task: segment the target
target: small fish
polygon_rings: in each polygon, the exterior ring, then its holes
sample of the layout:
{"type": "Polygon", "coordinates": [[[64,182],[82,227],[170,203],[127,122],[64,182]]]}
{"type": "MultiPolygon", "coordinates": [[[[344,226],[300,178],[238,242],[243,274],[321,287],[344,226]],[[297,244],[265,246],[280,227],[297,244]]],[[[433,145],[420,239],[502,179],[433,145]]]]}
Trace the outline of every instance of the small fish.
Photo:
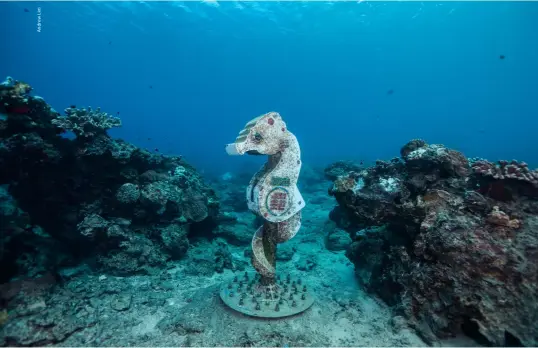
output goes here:
{"type": "Polygon", "coordinates": [[[112,43],[112,41],[108,41],[110,42],[107,44],[111,45],[112,43]]]}
{"type": "Polygon", "coordinates": [[[117,116],[121,115],[120,114],[119,110],[117,113],[117,116]]]}
{"type": "Polygon", "coordinates": [[[387,92],[387,95],[391,95],[395,92],[394,91],[393,89],[389,89],[387,92]]]}
{"type": "Polygon", "coordinates": [[[149,141],[153,140],[149,137],[146,139],[149,141]]]}
{"type": "Polygon", "coordinates": [[[361,165],[365,164],[364,163],[361,159],[360,164],[361,165]]]}
{"type": "Polygon", "coordinates": [[[24,12],[29,13],[27,12],[31,12],[26,8],[24,8],[24,12]]]}
{"type": "Polygon", "coordinates": [[[498,57],[502,60],[506,59],[505,58],[505,55],[501,55],[498,57]]]}
{"type": "Polygon", "coordinates": [[[159,149],[157,148],[154,149],[155,152],[159,152],[159,149]]]}
{"type": "Polygon", "coordinates": [[[152,89],[153,88],[151,84],[149,87],[149,89],[152,89]]]}
{"type": "Polygon", "coordinates": [[[75,109],[76,109],[76,105],[71,105],[70,108],[75,109]]]}

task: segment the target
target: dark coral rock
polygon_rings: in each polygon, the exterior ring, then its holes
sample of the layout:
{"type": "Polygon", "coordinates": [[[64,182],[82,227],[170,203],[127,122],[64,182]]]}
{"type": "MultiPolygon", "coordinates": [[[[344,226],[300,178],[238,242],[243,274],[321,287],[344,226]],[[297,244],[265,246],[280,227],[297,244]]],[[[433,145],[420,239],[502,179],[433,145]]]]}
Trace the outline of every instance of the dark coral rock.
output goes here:
{"type": "Polygon", "coordinates": [[[346,254],[356,266],[357,275],[368,290],[376,293],[406,316],[414,327],[430,342],[440,337],[450,337],[472,328],[493,345],[511,344],[506,337],[525,345],[536,345],[538,341],[538,328],[533,321],[538,309],[536,298],[538,291],[538,201],[533,194],[532,172],[519,162],[512,162],[513,167],[521,168],[519,175],[513,168],[507,178],[508,163],[494,165],[484,160],[472,162],[473,171],[469,170],[468,162],[461,153],[441,146],[415,142],[407,145],[401,152],[406,165],[400,166],[395,162],[380,163],[359,173],[351,172],[336,179],[331,191],[340,205],[330,216],[336,223],[350,233],[353,241],[346,254]],[[359,233],[353,232],[365,227],[369,227],[359,233]],[[371,229],[381,225],[382,229],[371,229]]]}
{"type": "Polygon", "coordinates": [[[0,86],[0,113],[8,115],[7,120],[3,121],[0,130],[0,135],[3,139],[7,135],[11,135],[19,133],[37,133],[41,136],[49,137],[52,135],[63,133],[63,130],[53,125],[51,121],[56,118],[59,114],[45,102],[43,98],[30,95],[31,87],[24,83],[8,77],[0,86]]]}
{"type": "Polygon", "coordinates": [[[149,272],[154,268],[162,267],[169,258],[184,255],[189,244],[184,233],[158,233],[164,226],[177,225],[195,235],[213,227],[210,221],[219,215],[219,202],[213,189],[207,185],[198,172],[182,158],[151,153],[122,140],[111,138],[106,132],[109,128],[121,125],[118,119],[98,110],[69,108],[65,117],[60,116],[42,98],[31,96],[21,84],[12,79],[0,87],[0,105],[7,118],[0,128],[0,164],[4,170],[0,171],[0,184],[10,183],[9,193],[17,202],[17,207],[30,217],[26,226],[2,226],[3,244],[9,243],[10,251],[1,258],[15,275],[28,268],[27,264],[17,266],[21,259],[16,255],[25,255],[25,260],[46,264],[45,269],[58,269],[60,259],[68,259],[72,263],[88,258],[104,272],[123,274],[149,272]],[[77,136],[74,140],[59,135],[66,130],[72,130],[77,136]],[[12,228],[27,237],[13,239],[12,228]],[[52,262],[49,254],[64,255],[52,262]],[[39,237],[38,230],[49,234],[48,238],[39,237]]]}
{"type": "Polygon", "coordinates": [[[438,172],[441,177],[465,177],[469,174],[470,170],[469,162],[465,156],[459,152],[454,150],[448,149],[442,145],[432,144],[433,145],[423,144],[421,146],[412,151],[404,151],[405,155],[401,157],[406,161],[406,166],[411,170],[416,170],[423,173],[438,172]]]}
{"type": "Polygon", "coordinates": [[[135,204],[138,200],[140,197],[140,190],[138,185],[130,183],[125,183],[118,189],[116,194],[116,198],[120,203],[129,204],[135,204]]]}
{"type": "Polygon", "coordinates": [[[377,225],[389,216],[398,216],[406,200],[410,193],[405,184],[405,177],[400,175],[397,177],[395,168],[399,168],[401,164],[378,161],[375,166],[359,172],[351,172],[347,175],[342,175],[335,180],[333,186],[329,191],[331,195],[335,196],[341,207],[345,209],[352,225],[340,226],[344,228],[356,228],[368,225],[377,225]]]}
{"type": "Polygon", "coordinates": [[[109,222],[98,214],[90,214],[85,216],[83,220],[77,225],[77,229],[80,234],[85,237],[92,239],[96,237],[100,233],[104,233],[109,226],[109,222]]]}
{"type": "Polygon", "coordinates": [[[177,224],[171,224],[161,230],[161,236],[163,243],[168,250],[172,258],[179,259],[184,256],[187,252],[189,247],[189,242],[188,238],[189,226],[185,224],[181,225],[177,224]]]}
{"type": "MultiPolygon", "coordinates": [[[[356,267],[356,274],[360,283],[370,289],[376,288],[383,292],[386,287],[381,280],[384,280],[383,273],[383,268],[385,260],[386,245],[387,245],[385,236],[386,230],[382,228],[378,229],[373,228],[359,231],[354,237],[354,241],[349,245],[346,251],[346,256],[353,261],[356,267]]],[[[395,304],[391,295],[382,297],[390,304],[395,304]]]]}
{"type": "Polygon", "coordinates": [[[182,200],[180,208],[183,213],[185,218],[189,221],[200,222],[207,218],[210,209],[208,206],[208,201],[207,197],[193,189],[189,188],[184,190],[184,196],[182,200]]]}
{"type": "Polygon", "coordinates": [[[167,209],[167,205],[172,206],[180,203],[182,194],[180,188],[167,182],[156,182],[146,185],[142,188],[140,198],[141,204],[149,210],[159,215],[164,214],[167,209]]]}
{"type": "Polygon", "coordinates": [[[413,139],[403,146],[400,150],[400,154],[402,158],[406,158],[410,153],[426,145],[425,141],[421,139],[413,139]]]}
{"type": "Polygon", "coordinates": [[[0,188],[0,270],[0,283],[7,281],[12,277],[17,276],[29,276],[33,277],[40,276],[45,274],[56,266],[62,264],[66,258],[59,245],[39,226],[32,223],[31,216],[20,208],[17,201],[9,192],[9,186],[3,184],[0,188]]]}
{"type": "Polygon", "coordinates": [[[471,211],[476,213],[483,214],[490,209],[490,205],[487,199],[482,195],[478,192],[474,191],[468,191],[464,193],[465,207],[471,211]]]}
{"type": "Polygon", "coordinates": [[[9,320],[1,327],[0,346],[37,346],[60,343],[72,334],[84,328],[95,325],[97,317],[93,316],[84,317],[81,312],[84,306],[81,302],[73,300],[72,296],[65,296],[60,300],[50,295],[51,291],[59,288],[55,286],[56,281],[54,276],[48,274],[44,276],[32,279],[20,279],[0,286],[0,293],[3,301],[9,301],[9,320]],[[58,301],[60,305],[54,310],[49,310],[51,303],[58,301]]]}
{"type": "MultiPolygon", "coordinates": [[[[159,247],[160,241],[150,239],[144,235],[127,236],[124,231],[122,235],[124,242],[118,242],[122,239],[109,238],[109,242],[110,246],[107,253],[99,254],[97,258],[97,265],[106,273],[124,276],[136,274],[153,274],[164,267],[169,257],[166,249],[159,247]]],[[[111,231],[120,232],[116,227],[111,231]]]]}
{"type": "Polygon", "coordinates": [[[150,169],[141,174],[139,178],[140,179],[140,183],[145,184],[146,184],[158,181],[164,181],[168,178],[168,174],[156,172],[156,171],[150,169]]]}

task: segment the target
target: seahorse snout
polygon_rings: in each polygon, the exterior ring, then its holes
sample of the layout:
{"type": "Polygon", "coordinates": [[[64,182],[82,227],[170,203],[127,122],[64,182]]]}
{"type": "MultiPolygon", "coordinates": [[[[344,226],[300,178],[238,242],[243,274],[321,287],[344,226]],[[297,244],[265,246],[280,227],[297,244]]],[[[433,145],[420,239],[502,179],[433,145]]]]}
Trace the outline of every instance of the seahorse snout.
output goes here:
{"type": "Polygon", "coordinates": [[[237,148],[236,143],[230,143],[232,144],[227,144],[225,148],[228,155],[242,155],[242,153],[239,153],[239,152],[237,148]]]}

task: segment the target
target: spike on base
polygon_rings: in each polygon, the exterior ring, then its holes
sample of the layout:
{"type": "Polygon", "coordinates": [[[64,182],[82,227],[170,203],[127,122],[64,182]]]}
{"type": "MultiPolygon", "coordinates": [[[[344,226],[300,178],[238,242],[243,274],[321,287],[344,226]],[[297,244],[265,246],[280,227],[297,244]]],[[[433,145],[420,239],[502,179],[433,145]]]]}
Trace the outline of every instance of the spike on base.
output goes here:
{"type": "Polygon", "coordinates": [[[234,276],[221,285],[219,293],[222,300],[227,306],[237,311],[246,315],[263,318],[280,318],[295,315],[305,311],[313,305],[314,299],[313,294],[309,291],[303,291],[305,282],[296,277],[286,276],[279,280],[277,279],[275,284],[267,285],[262,285],[260,281],[261,277],[255,272],[246,272],[235,275],[241,282],[233,282],[234,276]],[[296,284],[303,284],[301,287],[296,284]]]}

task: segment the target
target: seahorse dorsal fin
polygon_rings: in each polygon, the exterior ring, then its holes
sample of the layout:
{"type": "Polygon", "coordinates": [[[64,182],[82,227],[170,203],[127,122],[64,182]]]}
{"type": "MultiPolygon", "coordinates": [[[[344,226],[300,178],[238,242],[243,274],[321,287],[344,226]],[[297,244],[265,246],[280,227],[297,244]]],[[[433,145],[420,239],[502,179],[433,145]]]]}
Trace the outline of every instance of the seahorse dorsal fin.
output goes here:
{"type": "Polygon", "coordinates": [[[262,118],[262,117],[266,115],[262,115],[260,116],[259,116],[255,118],[248,122],[245,126],[245,128],[250,128],[254,126],[258,120],[262,118]]]}
{"type": "Polygon", "coordinates": [[[235,141],[236,143],[244,141],[247,137],[246,135],[241,135],[237,137],[235,141]]]}

